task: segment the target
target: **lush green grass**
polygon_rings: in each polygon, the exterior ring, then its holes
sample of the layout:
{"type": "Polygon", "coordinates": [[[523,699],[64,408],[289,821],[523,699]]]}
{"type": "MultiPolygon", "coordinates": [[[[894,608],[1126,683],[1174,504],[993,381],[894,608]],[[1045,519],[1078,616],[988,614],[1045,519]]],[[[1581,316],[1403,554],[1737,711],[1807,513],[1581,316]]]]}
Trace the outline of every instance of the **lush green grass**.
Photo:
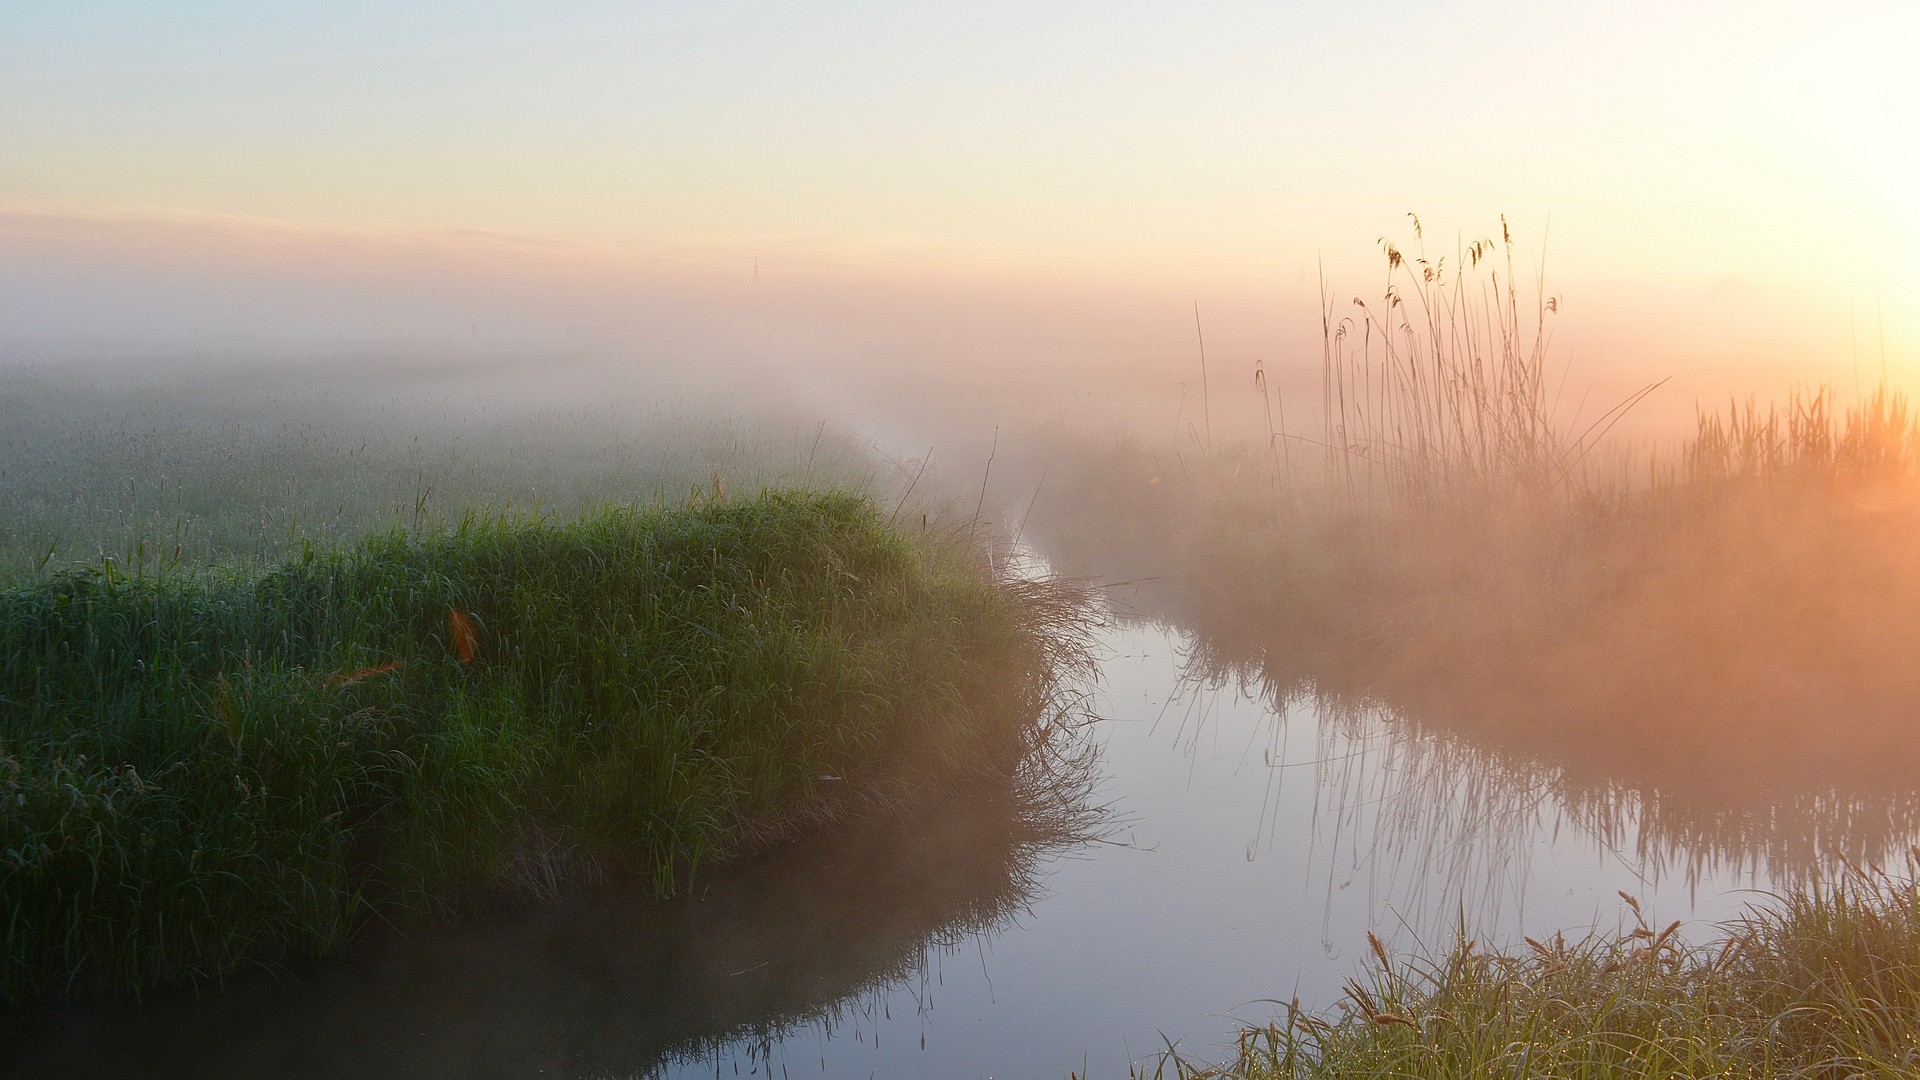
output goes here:
{"type": "Polygon", "coordinates": [[[965,547],[890,529],[867,500],[851,495],[772,493],[754,499],[596,512],[579,521],[471,514],[452,529],[380,534],[352,547],[312,549],[270,570],[194,569],[166,561],[100,564],[0,594],[0,908],[5,922],[0,988],[10,998],[95,986],[128,988],[224,972],[243,962],[326,952],[371,914],[429,912],[503,885],[541,892],[568,878],[627,867],[668,893],[714,856],[859,798],[1011,771],[1029,744],[1062,662],[1072,661],[1075,601],[1041,587],[994,582],[965,547]]]}
{"type": "Polygon", "coordinates": [[[1267,1027],[1246,1030],[1236,1059],[1211,1069],[1170,1057],[1160,1072],[1182,1076],[1219,1075],[1253,1080],[1343,1078],[1568,1077],[1621,1078],[1920,1076],[1920,886],[1873,871],[1856,871],[1838,883],[1797,890],[1758,910],[1712,945],[1687,946],[1671,927],[1648,926],[1633,899],[1625,898],[1637,924],[1628,933],[1576,942],[1530,942],[1518,953],[1486,953],[1464,939],[1445,957],[1395,961],[1374,941],[1378,966],[1352,982],[1336,1014],[1315,1017],[1294,1005],[1267,1027]]]}

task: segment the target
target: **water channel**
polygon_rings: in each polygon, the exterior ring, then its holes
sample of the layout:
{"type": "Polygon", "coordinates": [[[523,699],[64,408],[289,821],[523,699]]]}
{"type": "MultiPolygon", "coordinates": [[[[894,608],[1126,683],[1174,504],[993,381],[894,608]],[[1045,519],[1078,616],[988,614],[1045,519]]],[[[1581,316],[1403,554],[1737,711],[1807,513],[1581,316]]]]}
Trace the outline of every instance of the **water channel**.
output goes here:
{"type": "Polygon", "coordinates": [[[802,843],[712,875],[697,896],[662,904],[609,890],[397,935],[299,971],[245,974],[221,989],[154,995],[144,1002],[42,1007],[0,1015],[0,1074],[15,1076],[224,1077],[1001,1077],[1122,1076],[1172,1043],[1193,1058],[1223,1057],[1240,1022],[1260,1022],[1289,997],[1324,1009],[1368,958],[1369,929],[1395,950],[1447,947],[1463,924],[1485,943],[1619,927],[1628,916],[1617,890],[1636,894],[1659,924],[1681,918],[1698,938],[1812,859],[1835,827],[1801,819],[1879,813],[1890,845],[1907,826],[1897,811],[1811,803],[1732,820],[1675,819],[1640,793],[1568,785],[1550,769],[1502,760],[1459,739],[1421,732],[1376,709],[1270,698],[1229,679],[1197,680],[1183,630],[1141,621],[1102,631],[1105,660],[1090,736],[1100,746],[1093,800],[1105,809],[1099,839],[1068,844],[1036,838],[1008,803],[985,800],[802,843]]]}

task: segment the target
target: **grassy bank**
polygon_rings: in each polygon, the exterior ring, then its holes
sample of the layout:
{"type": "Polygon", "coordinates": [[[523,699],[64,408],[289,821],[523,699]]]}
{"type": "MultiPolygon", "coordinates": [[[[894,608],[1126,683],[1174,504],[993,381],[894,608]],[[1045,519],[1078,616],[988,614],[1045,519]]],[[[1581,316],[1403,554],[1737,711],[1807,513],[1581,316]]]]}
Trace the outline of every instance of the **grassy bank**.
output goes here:
{"type": "Polygon", "coordinates": [[[313,550],[265,571],[106,562],[0,595],[0,760],[5,936],[0,988],[10,998],[96,987],[131,988],[224,972],[243,962],[325,953],[372,914],[428,913],[502,887],[538,894],[600,872],[636,873],[664,894],[685,883],[703,861],[869,800],[1011,771],[1033,741],[1062,664],[1072,663],[1078,610],[1071,596],[993,580],[962,546],[891,530],[867,501],[853,496],[773,493],[747,500],[597,512],[577,521],[473,515],[448,530],[380,534],[354,546],[313,550]]]}
{"type": "Polygon", "coordinates": [[[1578,941],[1528,942],[1519,952],[1491,953],[1464,939],[1445,956],[1395,959],[1374,941],[1375,966],[1352,981],[1337,1011],[1316,1017],[1294,1005],[1267,1027],[1246,1030],[1235,1059],[1210,1068],[1170,1057],[1160,1075],[1234,1077],[1249,1080],[1391,1077],[1630,1077],[1640,1080],[1706,1077],[1912,1077],[1920,1067],[1920,887],[1875,871],[1853,871],[1840,882],[1797,890],[1757,910],[1709,945],[1684,945],[1674,928],[1648,924],[1635,900],[1622,894],[1634,925],[1625,932],[1578,941]]]}

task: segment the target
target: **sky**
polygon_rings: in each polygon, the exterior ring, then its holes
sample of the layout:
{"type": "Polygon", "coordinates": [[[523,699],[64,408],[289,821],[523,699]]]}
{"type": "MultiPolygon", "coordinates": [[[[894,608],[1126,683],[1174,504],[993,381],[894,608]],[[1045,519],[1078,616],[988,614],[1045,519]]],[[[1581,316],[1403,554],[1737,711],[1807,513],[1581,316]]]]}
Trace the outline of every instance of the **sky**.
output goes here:
{"type": "Polygon", "coordinates": [[[877,397],[925,397],[944,385],[992,383],[1027,401],[1098,397],[1157,403],[1194,378],[1196,305],[1216,369],[1242,382],[1256,360],[1301,383],[1319,372],[1321,293],[1377,295],[1385,275],[1377,240],[1412,243],[1412,212],[1441,253],[1511,224],[1519,263],[1564,299],[1552,331],[1562,363],[1606,394],[1672,375],[1651,416],[1691,414],[1694,402],[1878,374],[1910,386],[1920,365],[1920,5],[1856,3],[1385,4],[349,3],[255,3],[0,3],[0,356],[31,359],[210,348],[288,350],[366,341],[455,341],[507,350],[579,342],[877,397]]]}

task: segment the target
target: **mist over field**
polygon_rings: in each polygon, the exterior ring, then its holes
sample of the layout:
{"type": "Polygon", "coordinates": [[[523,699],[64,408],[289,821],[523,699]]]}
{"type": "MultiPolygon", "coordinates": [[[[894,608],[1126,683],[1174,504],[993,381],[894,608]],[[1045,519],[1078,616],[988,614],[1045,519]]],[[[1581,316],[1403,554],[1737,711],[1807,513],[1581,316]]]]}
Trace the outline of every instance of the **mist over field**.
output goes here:
{"type": "MultiPolygon", "coordinates": [[[[1251,388],[1256,363],[1293,399],[1288,411],[1307,423],[1321,372],[1321,291],[1338,303],[1380,292],[1376,235],[1406,240],[1410,217],[1385,210],[1340,236],[1327,229],[1235,276],[1202,268],[1153,278],[944,267],[915,252],[848,255],[751,244],[689,260],[600,244],[455,230],[388,233],[185,215],[160,219],[17,210],[0,214],[0,347],[10,365],[91,366],[106,376],[130,362],[151,377],[216,361],[237,368],[392,362],[448,372],[442,396],[575,403],[596,400],[606,385],[659,398],[687,392],[803,402],[904,442],[981,437],[995,425],[1066,416],[1149,429],[1174,423],[1184,397],[1212,396],[1223,430],[1244,436],[1260,429],[1251,388]],[[559,359],[571,374],[556,379],[547,361],[559,359]],[[507,379],[516,364],[528,375],[523,385],[507,379]]],[[[1536,272],[1564,310],[1553,322],[1554,364],[1577,400],[1616,402],[1653,378],[1670,383],[1640,406],[1623,433],[1670,436],[1690,425],[1696,402],[1781,394],[1791,387],[1877,381],[1884,342],[1890,377],[1901,379],[1915,349],[1906,301],[1871,281],[1849,294],[1793,292],[1735,272],[1677,282],[1595,272],[1581,262],[1581,227],[1562,218],[1514,221],[1530,286],[1536,272]]],[[[1435,234],[1434,257],[1500,229],[1499,212],[1440,222],[1416,203],[1435,234]]]]}
{"type": "Polygon", "coordinates": [[[717,1075],[1385,1077],[1437,1072],[1639,1077],[1913,1075],[1920,1057],[1920,409],[1919,17],[1899,3],[1205,5],[352,3],[324,8],[202,0],[53,5],[0,15],[0,1075],[687,1077],[717,1075]]]}

